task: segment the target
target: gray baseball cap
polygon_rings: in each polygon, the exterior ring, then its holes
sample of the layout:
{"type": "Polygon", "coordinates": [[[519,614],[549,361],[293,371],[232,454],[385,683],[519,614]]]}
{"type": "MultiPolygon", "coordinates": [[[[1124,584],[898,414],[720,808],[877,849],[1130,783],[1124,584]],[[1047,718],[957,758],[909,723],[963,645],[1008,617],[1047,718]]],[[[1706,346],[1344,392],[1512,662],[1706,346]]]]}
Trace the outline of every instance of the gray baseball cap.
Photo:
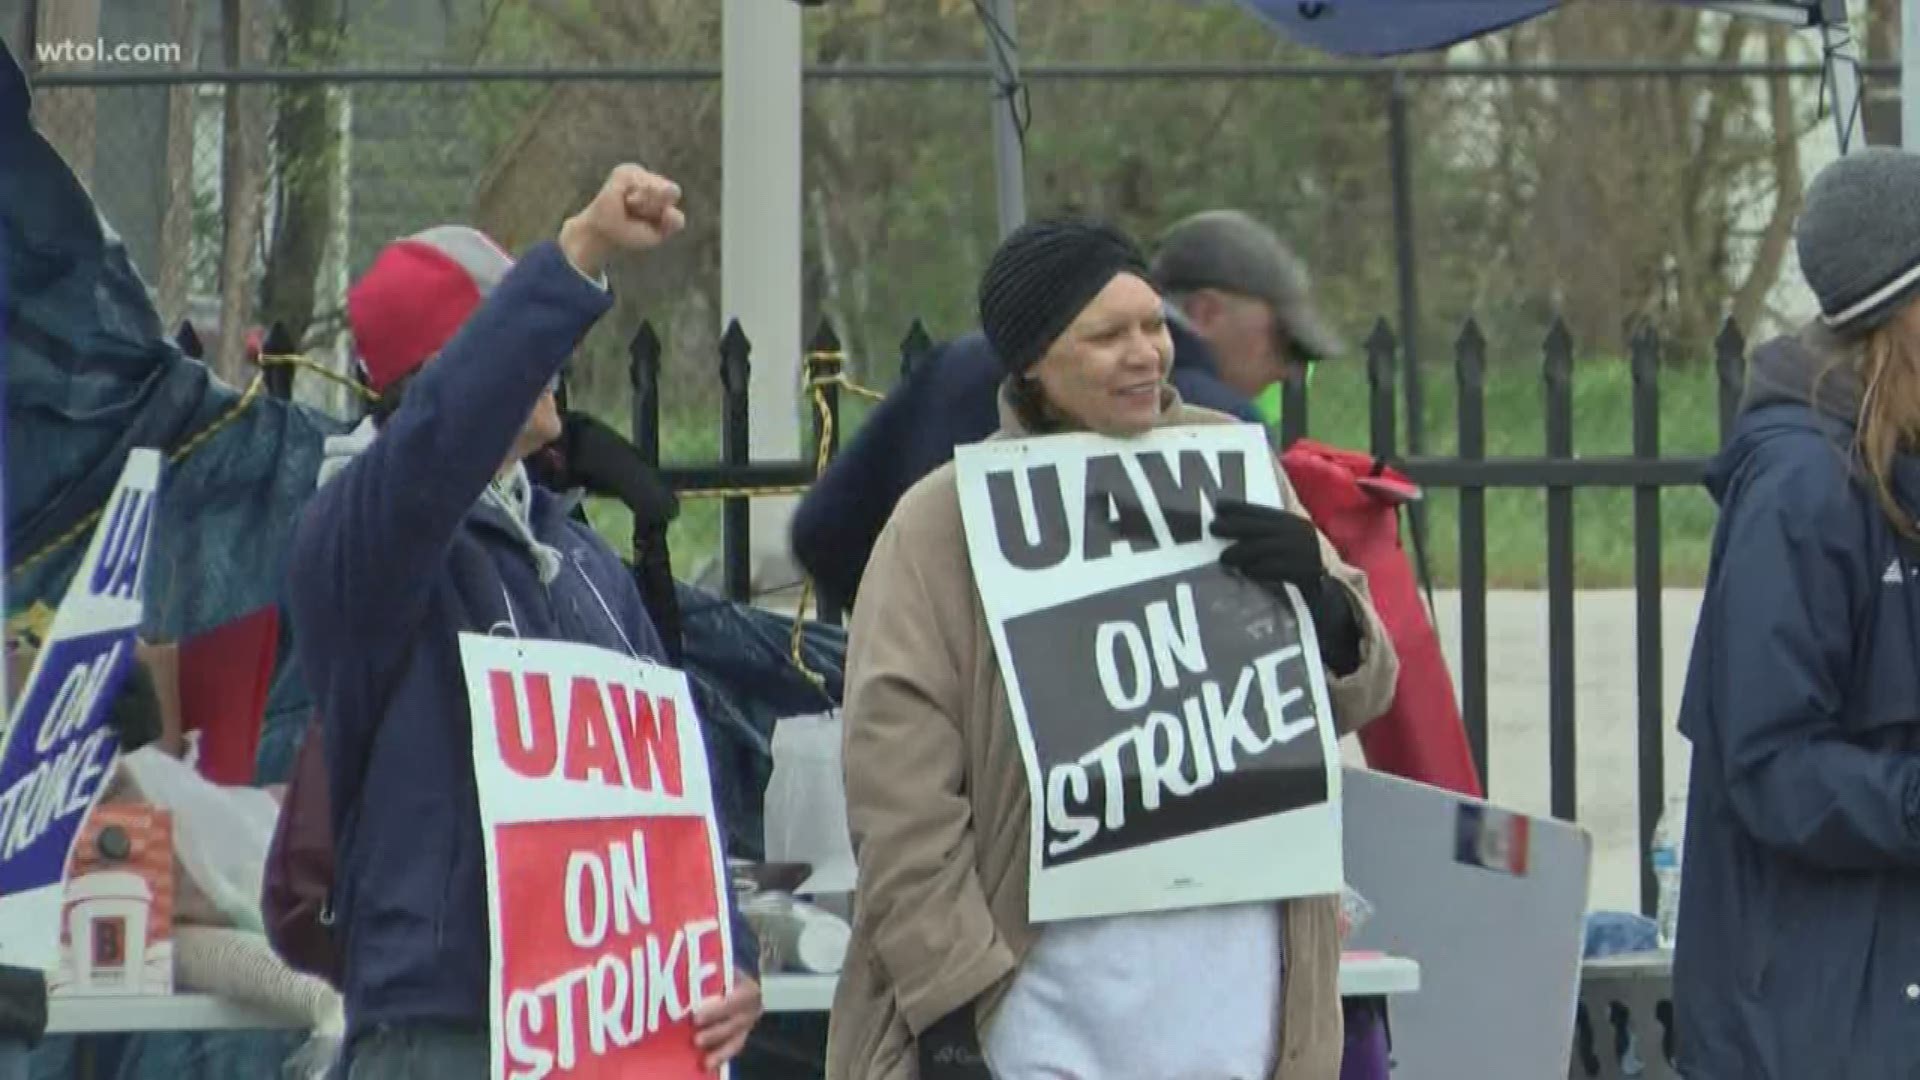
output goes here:
{"type": "Polygon", "coordinates": [[[1308,361],[1341,355],[1347,346],[1327,324],[1311,301],[1308,275],[1304,264],[1267,226],[1240,210],[1209,210],[1178,221],[1161,239],[1150,269],[1163,291],[1177,293],[1212,288],[1265,301],[1289,335],[1291,346],[1308,361]]]}

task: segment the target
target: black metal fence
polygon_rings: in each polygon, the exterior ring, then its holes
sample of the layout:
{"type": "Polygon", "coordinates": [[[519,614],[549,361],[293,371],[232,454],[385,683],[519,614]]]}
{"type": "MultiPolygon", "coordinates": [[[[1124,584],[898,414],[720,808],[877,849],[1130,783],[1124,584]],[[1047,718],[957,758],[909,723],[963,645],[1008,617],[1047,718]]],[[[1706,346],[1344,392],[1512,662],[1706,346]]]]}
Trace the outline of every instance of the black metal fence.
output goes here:
{"type": "MultiPolygon", "coordinates": [[[[1577,817],[1574,493],[1584,488],[1632,490],[1636,653],[1637,777],[1641,908],[1652,913],[1658,889],[1648,859],[1653,831],[1664,807],[1665,693],[1662,658],[1662,541],[1660,491],[1702,482],[1709,460],[1703,456],[1662,456],[1659,437],[1661,342],[1653,330],[1642,325],[1630,340],[1632,450],[1625,456],[1590,457],[1574,455],[1573,337],[1557,320],[1543,342],[1541,371],[1544,438],[1539,456],[1489,458],[1485,453],[1487,422],[1485,407],[1486,341],[1475,321],[1467,320],[1453,345],[1459,446],[1454,456],[1401,456],[1396,427],[1396,380],[1402,369],[1399,341],[1383,319],[1366,342],[1371,454],[1396,464],[1424,488],[1450,488],[1459,491],[1460,681],[1457,691],[1474,762],[1484,782],[1489,782],[1486,494],[1492,489],[1532,489],[1545,491],[1550,800],[1552,816],[1571,821],[1577,817]]],[[[1721,440],[1732,424],[1745,376],[1746,337],[1730,320],[1713,343],[1721,440]]],[[[1283,444],[1309,433],[1310,401],[1306,383],[1292,380],[1284,389],[1283,444]]],[[[1427,527],[1416,505],[1410,524],[1417,532],[1427,527]]]]}
{"type": "MultiPolygon", "coordinates": [[[[1399,339],[1383,318],[1365,342],[1370,453],[1393,463],[1423,487],[1457,490],[1461,613],[1458,696],[1473,759],[1484,782],[1489,776],[1488,548],[1486,495],[1502,488],[1545,492],[1550,812],[1566,821],[1576,819],[1575,492],[1594,489],[1630,489],[1633,493],[1640,894],[1643,911],[1653,911],[1656,889],[1646,854],[1665,799],[1663,739],[1667,688],[1663,684],[1661,490],[1700,484],[1709,458],[1662,455],[1659,431],[1662,342],[1644,326],[1630,338],[1632,452],[1615,456],[1576,456],[1573,443],[1575,342],[1563,324],[1555,322],[1543,342],[1540,369],[1544,438],[1539,455],[1488,457],[1486,400],[1487,342],[1476,322],[1467,320],[1454,341],[1458,447],[1453,456],[1402,455],[1399,425],[1401,380],[1406,369],[1399,339]]],[[[751,600],[749,502],[755,497],[800,493],[840,448],[843,390],[853,386],[842,373],[845,359],[836,331],[824,322],[814,334],[806,360],[807,397],[814,419],[810,446],[794,460],[749,460],[751,341],[736,322],[721,335],[715,371],[721,388],[719,458],[712,461],[661,461],[661,338],[650,323],[643,323],[628,344],[632,439],[681,495],[724,500],[721,561],[725,592],[735,600],[751,600]]],[[[1714,344],[1720,437],[1732,422],[1744,377],[1746,340],[1740,328],[1728,321],[1714,344]]],[[[1288,445],[1311,432],[1312,401],[1307,382],[1298,379],[1283,386],[1282,442],[1288,445]]],[[[899,344],[901,375],[926,355],[933,342],[917,321],[899,344]]],[[[268,371],[268,388],[282,398],[292,392],[289,375],[268,371]]],[[[1409,523],[1416,535],[1429,528],[1417,505],[1409,523]]]]}

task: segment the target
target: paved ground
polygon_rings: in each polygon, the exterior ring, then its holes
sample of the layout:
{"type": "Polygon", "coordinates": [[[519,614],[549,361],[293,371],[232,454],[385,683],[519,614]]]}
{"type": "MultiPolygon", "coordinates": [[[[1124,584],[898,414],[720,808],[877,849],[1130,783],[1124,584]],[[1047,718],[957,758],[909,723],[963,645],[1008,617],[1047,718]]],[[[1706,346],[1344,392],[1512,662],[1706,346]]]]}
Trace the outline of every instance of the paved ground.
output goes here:
{"type": "MultiPolygon", "coordinates": [[[[1575,608],[1576,756],[1578,821],[1592,832],[1594,841],[1593,908],[1637,909],[1637,791],[1638,761],[1635,597],[1632,590],[1579,592],[1575,608]]],[[[1493,802],[1542,815],[1550,810],[1546,593],[1517,591],[1491,593],[1488,606],[1489,707],[1489,788],[1493,802]]],[[[1662,633],[1666,790],[1684,790],[1690,749],[1673,726],[1702,594],[1692,589],[1662,592],[1662,633]]],[[[1441,591],[1434,596],[1443,644],[1458,681],[1459,594],[1441,591]]]]}

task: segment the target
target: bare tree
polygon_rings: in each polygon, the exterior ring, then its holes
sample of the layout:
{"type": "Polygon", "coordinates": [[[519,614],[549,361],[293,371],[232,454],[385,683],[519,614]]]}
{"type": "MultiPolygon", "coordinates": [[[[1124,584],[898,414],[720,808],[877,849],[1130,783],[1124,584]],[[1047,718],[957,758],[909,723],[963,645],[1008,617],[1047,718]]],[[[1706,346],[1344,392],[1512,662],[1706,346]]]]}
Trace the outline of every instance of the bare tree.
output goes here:
{"type": "MultiPolygon", "coordinates": [[[[608,320],[588,339],[588,356],[620,357],[619,330],[629,331],[641,317],[663,320],[670,366],[698,366],[700,378],[683,380],[685,387],[711,391],[717,332],[710,314],[719,307],[719,95],[717,86],[573,82],[547,86],[533,102],[511,105],[512,124],[480,179],[474,201],[474,222],[512,249],[553,233],[566,214],[592,193],[611,166],[628,159],[656,165],[671,172],[687,193],[688,230],[675,242],[647,260],[616,266],[613,274],[624,318],[608,320]]],[[[660,63],[686,62],[720,37],[719,6],[702,0],[662,0],[641,6],[625,0],[594,0],[585,6],[564,0],[525,0],[525,10],[551,42],[542,55],[600,64],[640,54],[660,63]]],[[[587,363],[575,369],[574,385],[600,397],[624,382],[625,365],[587,363]]],[[[493,99],[481,97],[472,104],[477,114],[494,110],[493,99]]]]}
{"type": "MultiPolygon", "coordinates": [[[[88,87],[67,87],[35,96],[33,111],[35,124],[83,183],[91,182],[96,154],[97,120],[96,92],[88,87]]],[[[35,13],[35,45],[50,48],[53,62],[42,64],[38,55],[25,58],[38,71],[77,70],[90,66],[79,61],[74,49],[92,50],[100,35],[100,0],[45,0],[29,8],[35,13]]]]}
{"type": "MultiPolygon", "coordinates": [[[[254,267],[261,227],[268,106],[266,89],[233,83],[226,88],[222,173],[223,243],[220,270],[221,305],[219,346],[213,367],[216,374],[232,385],[243,385],[248,378],[245,355],[246,336],[253,317],[254,267]]],[[[222,0],[225,61],[230,69],[258,63],[264,55],[265,23],[259,0],[222,0]]]]}
{"type": "MultiPolygon", "coordinates": [[[[1792,90],[1787,78],[1776,74],[1767,80],[1768,117],[1772,135],[1771,158],[1774,204],[1745,280],[1737,287],[1731,313],[1742,326],[1753,327],[1764,310],[1767,293],[1777,280],[1792,236],[1792,227],[1802,205],[1803,181],[1799,150],[1800,123],[1795,110],[1792,90]]],[[[1768,32],[1767,48],[1769,61],[1776,65],[1786,62],[1788,53],[1787,30],[1772,26],[1768,32]]]]}
{"type": "MultiPolygon", "coordinates": [[[[196,130],[195,87],[180,84],[167,90],[165,195],[163,203],[157,284],[157,307],[163,326],[172,329],[185,314],[192,253],[195,136],[196,130]]],[[[194,46],[197,9],[197,0],[170,0],[168,27],[172,40],[181,44],[180,68],[189,69],[197,63],[194,46]]]]}
{"type": "MultiPolygon", "coordinates": [[[[1538,183],[1515,212],[1529,227],[1519,231],[1511,254],[1526,279],[1539,282],[1579,339],[1597,348],[1618,348],[1629,322],[1650,319],[1688,355],[1706,356],[1705,346],[1727,313],[1757,317],[1782,265],[1801,186],[1797,144],[1804,131],[1788,79],[1652,78],[1562,81],[1528,102],[1529,126],[1503,130],[1538,183]],[[1758,216],[1748,208],[1756,198],[1771,201],[1758,216]]],[[[1763,42],[1768,56],[1785,59],[1788,38],[1750,20],[1703,15],[1697,10],[1649,7],[1626,17],[1613,3],[1574,3],[1541,25],[1518,32],[1540,41],[1544,59],[1742,62],[1763,42]]]]}
{"type": "MultiPolygon", "coordinates": [[[[277,117],[273,135],[273,166],[277,179],[277,212],[261,288],[261,322],[284,326],[295,343],[303,343],[316,310],[317,283],[334,217],[340,158],[339,108],[329,88],[317,85],[288,85],[278,88],[277,117]]],[[[329,67],[338,59],[343,35],[341,0],[287,0],[275,47],[276,61],[283,66],[329,67]]]]}

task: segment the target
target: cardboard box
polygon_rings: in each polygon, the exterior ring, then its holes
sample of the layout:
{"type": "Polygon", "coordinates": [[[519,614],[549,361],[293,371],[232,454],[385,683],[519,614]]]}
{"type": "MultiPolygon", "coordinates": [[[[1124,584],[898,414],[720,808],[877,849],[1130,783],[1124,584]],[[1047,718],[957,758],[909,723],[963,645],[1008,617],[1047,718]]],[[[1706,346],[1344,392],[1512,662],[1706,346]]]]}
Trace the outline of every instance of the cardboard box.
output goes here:
{"type": "Polygon", "coordinates": [[[54,997],[164,995],[174,991],[173,917],[175,886],[171,815],[163,809],[138,803],[101,803],[83,825],[71,859],[61,928],[61,969],[49,976],[49,995],[54,997]]]}

